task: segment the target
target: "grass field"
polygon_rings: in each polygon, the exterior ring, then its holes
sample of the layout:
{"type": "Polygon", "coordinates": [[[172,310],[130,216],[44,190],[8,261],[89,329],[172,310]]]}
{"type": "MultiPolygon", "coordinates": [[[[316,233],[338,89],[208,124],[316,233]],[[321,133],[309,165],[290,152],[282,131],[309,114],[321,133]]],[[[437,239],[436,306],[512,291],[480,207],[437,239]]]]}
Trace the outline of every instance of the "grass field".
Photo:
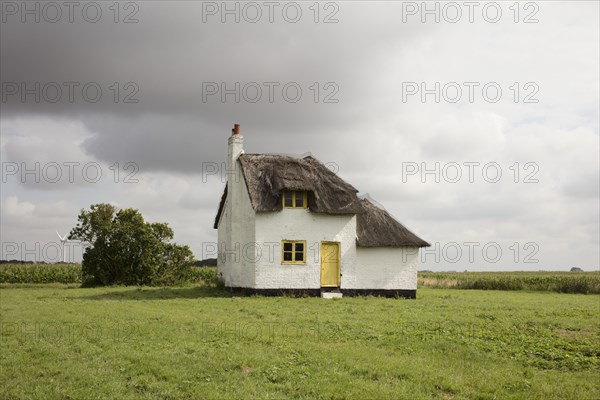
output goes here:
{"type": "Polygon", "coordinates": [[[1,321],[0,397],[49,399],[134,398],[347,398],[462,399],[598,399],[600,363],[600,296],[543,292],[442,289],[420,288],[416,301],[365,297],[324,300],[319,298],[259,297],[232,297],[229,293],[206,287],[154,288],[119,287],[88,289],[75,288],[3,285],[0,291],[1,321]]]}

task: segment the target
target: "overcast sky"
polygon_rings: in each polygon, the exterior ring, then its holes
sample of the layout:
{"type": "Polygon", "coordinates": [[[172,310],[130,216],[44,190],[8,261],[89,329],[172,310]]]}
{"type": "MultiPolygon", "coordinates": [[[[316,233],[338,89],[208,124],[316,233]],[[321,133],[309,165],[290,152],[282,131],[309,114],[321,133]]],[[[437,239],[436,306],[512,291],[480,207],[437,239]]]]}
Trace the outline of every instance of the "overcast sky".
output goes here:
{"type": "MultiPolygon", "coordinates": [[[[308,151],[434,246],[422,253],[420,270],[564,270],[576,266],[591,270],[599,266],[599,3],[595,1],[477,2],[472,4],[440,2],[398,2],[226,2],[157,1],[115,2],[3,2],[0,34],[2,183],[1,210],[2,258],[54,261],[59,257],[56,230],[65,235],[75,225],[79,210],[102,201],[139,209],[148,221],[168,222],[174,230],[176,242],[189,245],[198,259],[216,256],[208,250],[216,240],[213,222],[224,184],[219,172],[227,154],[227,139],[234,123],[241,123],[246,152],[300,154],[308,151]]],[[[73,246],[70,258],[79,262],[82,250],[73,246]]]]}

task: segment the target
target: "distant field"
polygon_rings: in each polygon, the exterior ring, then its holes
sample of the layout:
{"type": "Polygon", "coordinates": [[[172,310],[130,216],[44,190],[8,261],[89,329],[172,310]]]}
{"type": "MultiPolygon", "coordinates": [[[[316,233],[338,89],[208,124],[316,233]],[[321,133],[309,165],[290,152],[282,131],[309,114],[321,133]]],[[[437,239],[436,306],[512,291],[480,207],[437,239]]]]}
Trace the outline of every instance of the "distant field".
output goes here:
{"type": "MultiPolygon", "coordinates": [[[[471,289],[494,290],[521,290],[550,291],[566,293],[600,294],[600,272],[463,272],[443,273],[432,272],[418,274],[418,287],[471,289]]],[[[81,264],[0,264],[0,283],[27,284],[45,284],[52,283],[81,284],[81,264]]],[[[213,267],[192,267],[189,282],[194,283],[208,283],[213,282],[217,270],[213,267]]]]}
{"type": "Polygon", "coordinates": [[[519,290],[552,291],[562,293],[600,294],[600,271],[594,272],[457,272],[449,273],[427,272],[418,274],[418,283],[420,287],[470,289],[493,290],[519,290]]]}
{"type": "MultiPolygon", "coordinates": [[[[47,284],[51,283],[74,284],[81,284],[82,280],[82,275],[81,264],[66,263],[58,264],[14,264],[6,263],[0,265],[0,284],[6,283],[15,284],[47,284]]],[[[213,267],[192,267],[190,272],[189,281],[192,283],[211,282],[216,274],[216,269],[213,267]]]]}
{"type": "Polygon", "coordinates": [[[319,298],[261,297],[233,297],[227,292],[200,286],[157,288],[116,287],[87,289],[58,287],[25,288],[3,283],[0,293],[0,385],[2,398],[67,399],[120,398],[184,399],[191,398],[375,398],[429,399],[600,399],[599,374],[600,365],[600,329],[598,317],[600,296],[544,292],[443,289],[419,288],[416,301],[365,297],[324,300],[319,298]]]}
{"type": "Polygon", "coordinates": [[[9,264],[0,264],[0,283],[18,283],[41,284],[51,283],[76,284],[81,284],[81,264],[9,264]]]}

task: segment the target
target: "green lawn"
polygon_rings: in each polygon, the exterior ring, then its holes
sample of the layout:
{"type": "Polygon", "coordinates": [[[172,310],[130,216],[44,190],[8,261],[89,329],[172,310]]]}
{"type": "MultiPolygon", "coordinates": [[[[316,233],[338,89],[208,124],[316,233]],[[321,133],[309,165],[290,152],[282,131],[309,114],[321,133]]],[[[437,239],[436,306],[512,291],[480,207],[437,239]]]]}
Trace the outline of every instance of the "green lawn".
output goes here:
{"type": "Polygon", "coordinates": [[[346,298],[328,301],[319,298],[259,297],[232,297],[226,292],[202,287],[148,288],[123,287],[91,289],[56,287],[19,287],[4,285],[0,290],[1,398],[69,399],[74,398],[356,398],[451,399],[600,399],[600,296],[543,292],[443,289],[419,289],[416,300],[372,298],[346,298]]]}

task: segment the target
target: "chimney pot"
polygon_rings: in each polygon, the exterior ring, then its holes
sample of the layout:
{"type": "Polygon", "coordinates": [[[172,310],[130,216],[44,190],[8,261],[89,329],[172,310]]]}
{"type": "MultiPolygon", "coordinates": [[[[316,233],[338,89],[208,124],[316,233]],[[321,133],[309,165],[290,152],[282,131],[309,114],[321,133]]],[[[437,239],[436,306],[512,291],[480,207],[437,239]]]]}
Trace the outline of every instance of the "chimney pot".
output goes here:
{"type": "Polygon", "coordinates": [[[234,124],[234,128],[232,130],[232,135],[239,135],[240,133],[240,124],[234,124]]]}

